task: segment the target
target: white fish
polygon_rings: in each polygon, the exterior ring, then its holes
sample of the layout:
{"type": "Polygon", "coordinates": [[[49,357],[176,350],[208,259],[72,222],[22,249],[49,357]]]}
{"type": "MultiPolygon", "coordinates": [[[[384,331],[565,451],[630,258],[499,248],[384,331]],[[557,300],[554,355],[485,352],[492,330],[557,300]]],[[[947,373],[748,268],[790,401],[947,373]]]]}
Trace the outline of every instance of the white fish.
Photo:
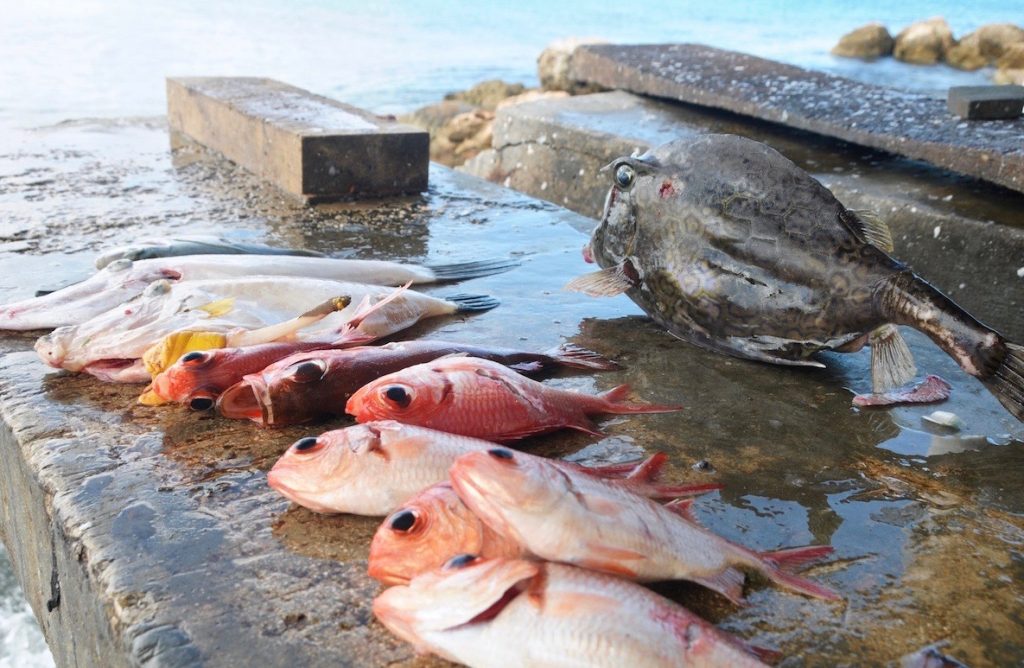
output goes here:
{"type": "Polygon", "coordinates": [[[115,260],[87,280],[45,295],[0,306],[0,330],[32,330],[79,324],[141,294],[154,281],[163,279],[174,282],[259,276],[280,276],[353,282],[390,286],[460,280],[506,271],[518,264],[513,260],[496,260],[446,265],[430,266],[378,261],[309,257],[250,255],[197,255],[141,260],[115,260]]]}
{"type": "Polygon", "coordinates": [[[353,344],[364,343],[406,328],[422,318],[465,311],[484,310],[498,303],[487,297],[457,296],[445,300],[402,289],[400,294],[387,287],[317,279],[257,276],[244,278],[187,281],[178,283],[155,281],[141,295],[79,325],[61,327],[37,340],[36,350],[44,361],[55,367],[77,372],[84,371],[106,380],[122,382],[147,382],[149,377],[141,362],[142,355],[153,345],[171,333],[189,330],[224,332],[265,328],[292,319],[328,301],[341,297],[350,297],[350,305],[319,319],[316,323],[290,334],[301,340],[335,342],[343,338],[353,344]],[[382,303],[391,296],[381,308],[371,309],[372,302],[382,303]]]}
{"type": "Polygon", "coordinates": [[[408,584],[387,589],[374,602],[374,614],[387,628],[422,651],[474,667],[501,668],[563,667],[567,668],[614,667],[675,668],[693,666],[716,666],[738,668],[765,666],[758,657],[775,658],[777,653],[748,645],[709,624],[681,606],[638,585],[614,577],[566,565],[510,559],[478,559],[465,555],[450,560],[444,568],[419,575],[408,584]]]}

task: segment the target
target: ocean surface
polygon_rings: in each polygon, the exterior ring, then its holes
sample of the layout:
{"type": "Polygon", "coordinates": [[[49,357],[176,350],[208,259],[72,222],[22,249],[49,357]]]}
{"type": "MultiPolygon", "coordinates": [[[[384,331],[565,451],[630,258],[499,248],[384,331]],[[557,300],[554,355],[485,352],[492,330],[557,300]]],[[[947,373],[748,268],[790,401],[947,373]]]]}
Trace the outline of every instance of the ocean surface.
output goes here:
{"type": "MultiPolygon", "coordinates": [[[[639,2],[520,0],[514,3],[429,0],[390,1],[262,0],[228,3],[191,0],[138,2],[134,0],[14,0],[4,3],[0,39],[0,154],[5,149],[5,129],[46,126],[70,119],[161,115],[165,111],[164,77],[174,75],[253,75],[273,77],[380,113],[402,113],[441,99],[444,94],[492,77],[536,86],[536,57],[549,41],[569,36],[590,37],[618,43],[698,42],[733,49],[866,81],[943,96],[950,85],[986,84],[989,70],[966,74],[943,66],[918,67],[885,59],[871,64],[831,57],[829,50],[843,33],[872,20],[884,23],[894,35],[908,23],[936,15],[945,16],[957,37],[992,21],[1024,24],[1024,0],[972,0],[968,2],[864,0],[854,3],[820,0],[713,2],[689,0],[647,0],[639,2]]],[[[0,547],[0,668],[53,665],[51,659],[0,547]]]]}

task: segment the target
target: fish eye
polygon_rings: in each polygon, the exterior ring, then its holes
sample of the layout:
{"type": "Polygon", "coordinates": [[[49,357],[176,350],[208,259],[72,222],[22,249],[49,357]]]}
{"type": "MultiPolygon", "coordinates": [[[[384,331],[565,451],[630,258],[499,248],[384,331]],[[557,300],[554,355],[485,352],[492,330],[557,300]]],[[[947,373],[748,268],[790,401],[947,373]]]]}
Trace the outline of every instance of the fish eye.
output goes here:
{"type": "Polygon", "coordinates": [[[214,406],[215,402],[212,397],[205,395],[196,395],[191,397],[188,404],[191,409],[197,411],[203,411],[211,409],[214,406]]]}
{"type": "Polygon", "coordinates": [[[416,513],[412,510],[403,510],[392,516],[389,525],[392,530],[401,533],[406,533],[413,529],[417,523],[418,517],[416,513]]]}
{"type": "Polygon", "coordinates": [[[292,447],[295,452],[305,454],[318,450],[322,444],[317,437],[305,437],[295,442],[292,447]]]}
{"type": "Polygon", "coordinates": [[[461,569],[474,563],[479,558],[475,555],[471,554],[460,554],[448,560],[442,567],[443,570],[450,570],[461,569]]]}
{"type": "Polygon", "coordinates": [[[634,182],[636,175],[634,168],[627,164],[622,164],[617,167],[614,177],[616,185],[623,189],[628,189],[634,182]]]}
{"type": "Polygon", "coordinates": [[[407,408],[410,404],[412,400],[412,395],[405,387],[398,385],[392,385],[387,387],[383,390],[382,394],[385,399],[401,408],[407,408]]]}
{"type": "Polygon", "coordinates": [[[510,450],[503,448],[495,448],[488,450],[488,454],[497,459],[505,461],[512,461],[514,458],[514,454],[510,450]]]}
{"type": "Polygon", "coordinates": [[[192,351],[182,356],[179,361],[183,364],[190,366],[197,366],[205,362],[209,357],[208,352],[198,351],[192,351]]]}
{"type": "Polygon", "coordinates": [[[292,367],[290,373],[290,378],[300,383],[309,383],[319,381],[324,377],[326,370],[326,363],[321,359],[302,361],[292,367]]]}

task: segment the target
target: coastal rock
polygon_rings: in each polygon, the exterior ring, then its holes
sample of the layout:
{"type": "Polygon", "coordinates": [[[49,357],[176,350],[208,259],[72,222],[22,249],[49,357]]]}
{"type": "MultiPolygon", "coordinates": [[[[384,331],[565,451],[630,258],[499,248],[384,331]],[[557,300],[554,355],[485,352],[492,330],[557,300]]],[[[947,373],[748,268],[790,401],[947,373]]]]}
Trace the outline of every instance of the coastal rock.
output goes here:
{"type": "Polygon", "coordinates": [[[538,68],[538,76],[543,91],[564,91],[573,95],[594,93],[606,90],[595,84],[582,82],[574,80],[569,75],[573,52],[578,47],[585,44],[605,43],[604,39],[580,38],[571,37],[552,42],[542,51],[537,60],[538,68]]]}
{"type": "Polygon", "coordinates": [[[852,58],[871,59],[891,55],[894,47],[894,40],[886,28],[881,23],[871,23],[860,27],[842,36],[839,42],[831,51],[833,55],[852,58]]]}
{"type": "Polygon", "coordinates": [[[491,145],[494,112],[482,108],[459,114],[450,119],[437,133],[431,143],[430,154],[431,160],[450,166],[459,165],[491,145]]]}
{"type": "Polygon", "coordinates": [[[893,53],[894,57],[905,62],[916,64],[934,64],[942,60],[945,54],[955,43],[950,27],[943,17],[934,17],[930,19],[912,24],[899,33],[895,39],[893,53]]]}
{"type": "Polygon", "coordinates": [[[524,85],[509,83],[496,79],[482,82],[465,91],[450,93],[445,96],[445,100],[451,100],[463,102],[492,111],[501,100],[522,93],[526,90],[524,85]]]}
{"type": "Polygon", "coordinates": [[[1011,46],[1018,44],[1024,44],[1024,29],[1009,23],[985,25],[963,37],[959,43],[950,48],[946,54],[946,62],[955,67],[966,70],[975,70],[994,63],[1001,58],[1011,46]]]}
{"type": "Polygon", "coordinates": [[[507,98],[498,103],[495,111],[508,107],[529,102],[548,99],[556,99],[569,97],[569,93],[562,91],[546,91],[535,89],[507,98]]]}
{"type": "Polygon", "coordinates": [[[1009,84],[1024,85],[1024,42],[1010,45],[999,59],[996,64],[999,69],[994,73],[993,78],[994,82],[998,84],[1009,84]]]}
{"type": "Polygon", "coordinates": [[[465,102],[454,100],[447,100],[423,107],[411,113],[399,117],[399,121],[427,130],[433,139],[441,128],[445,126],[451,119],[460,114],[473,111],[475,107],[465,102]]]}

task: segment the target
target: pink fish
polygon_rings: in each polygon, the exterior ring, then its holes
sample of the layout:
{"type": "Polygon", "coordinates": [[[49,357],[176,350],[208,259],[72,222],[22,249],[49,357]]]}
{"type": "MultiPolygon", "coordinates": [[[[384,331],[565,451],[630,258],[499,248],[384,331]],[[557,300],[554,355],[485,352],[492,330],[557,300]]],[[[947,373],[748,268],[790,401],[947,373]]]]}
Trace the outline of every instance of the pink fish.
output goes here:
{"type": "Polygon", "coordinates": [[[621,487],[593,477],[572,478],[545,459],[501,448],[469,453],[456,460],[449,473],[454,488],[464,503],[494,531],[518,541],[526,550],[543,559],[565,562],[642,581],[682,579],[698,582],[741,604],[744,568],[757,571],[778,585],[814,597],[832,600],[839,597],[831,590],[791,573],[788,569],[814,561],[833,552],[830,546],[815,546],[759,553],[726,540],[699,525],[689,510],[690,499],[663,506],[621,487]]]}
{"type": "Polygon", "coordinates": [[[506,442],[566,427],[600,435],[587,416],[597,414],[659,413],[680,410],[679,406],[624,403],[630,387],[623,385],[597,396],[550,387],[524,377],[497,363],[470,357],[450,357],[411,367],[383,377],[364,386],[349,399],[345,410],[361,422],[377,419],[390,419],[493,441],[506,442]]]}
{"type": "Polygon", "coordinates": [[[765,666],[761,660],[778,658],[775,652],[751,646],[712,626],[679,605],[629,581],[566,565],[510,559],[479,559],[466,554],[452,559],[444,568],[418,575],[408,585],[389,588],[374,601],[374,614],[391,631],[419,650],[473,667],[504,668],[542,666],[554,668],[640,666],[647,668],[706,666],[741,668],[765,666]]]}

